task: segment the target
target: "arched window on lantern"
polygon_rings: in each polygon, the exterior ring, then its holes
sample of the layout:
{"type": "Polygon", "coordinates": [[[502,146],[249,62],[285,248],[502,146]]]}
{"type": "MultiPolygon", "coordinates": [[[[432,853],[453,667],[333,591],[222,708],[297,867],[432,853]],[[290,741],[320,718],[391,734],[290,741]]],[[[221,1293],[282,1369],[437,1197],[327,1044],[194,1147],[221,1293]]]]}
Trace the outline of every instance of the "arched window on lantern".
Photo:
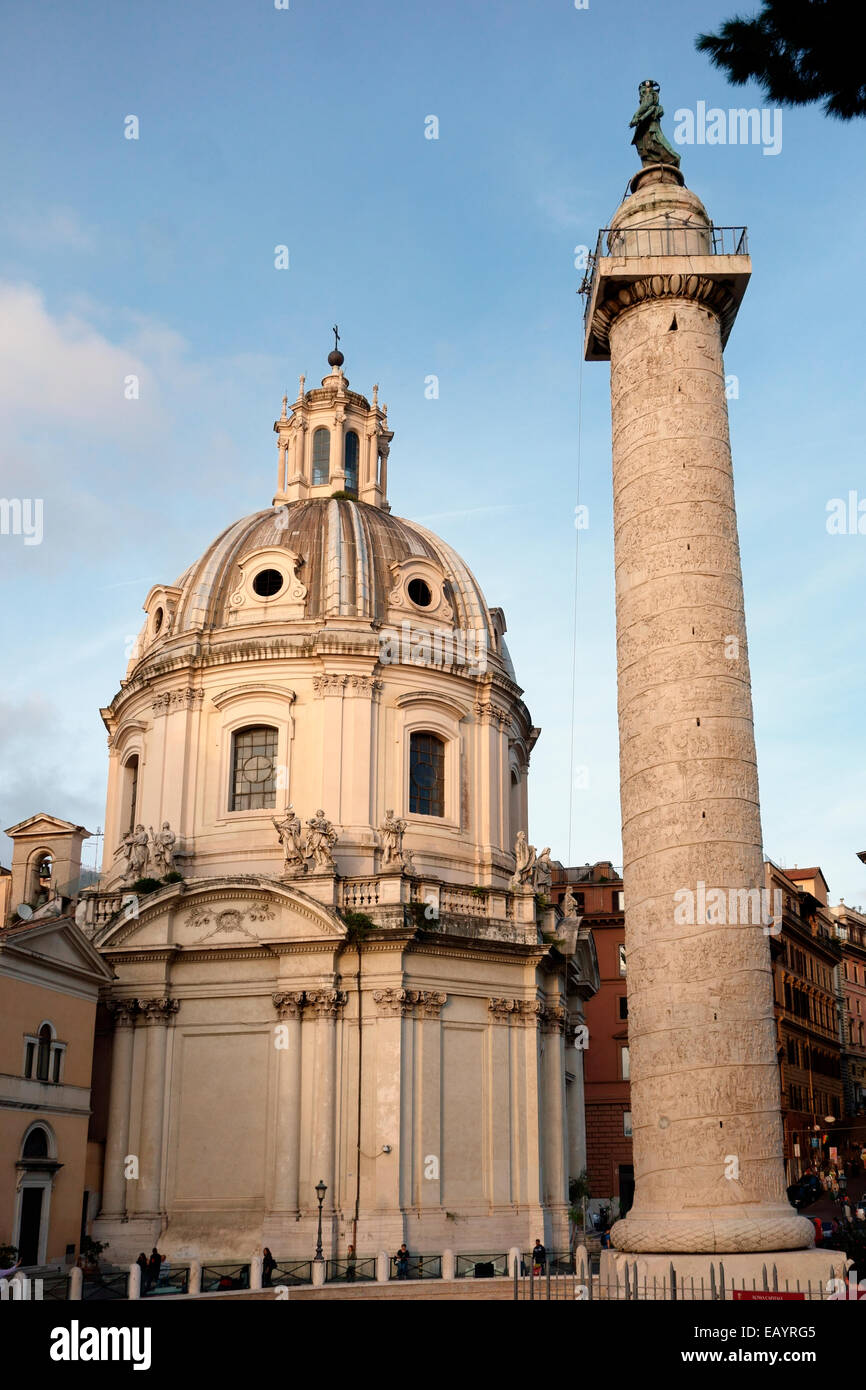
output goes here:
{"type": "Polygon", "coordinates": [[[359,477],[359,436],[353,429],[346,433],[344,453],[345,491],[357,494],[359,477]]]}
{"type": "Polygon", "coordinates": [[[327,484],[329,481],[330,467],[330,431],[324,427],[319,427],[314,431],[313,442],[312,480],[313,486],[327,484]]]}

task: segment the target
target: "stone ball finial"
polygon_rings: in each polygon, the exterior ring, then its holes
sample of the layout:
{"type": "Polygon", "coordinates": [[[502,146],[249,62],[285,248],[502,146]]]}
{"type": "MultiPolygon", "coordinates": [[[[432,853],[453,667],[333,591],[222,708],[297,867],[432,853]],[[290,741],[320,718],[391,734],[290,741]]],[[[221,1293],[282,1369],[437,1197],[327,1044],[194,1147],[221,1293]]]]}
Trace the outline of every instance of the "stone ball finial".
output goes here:
{"type": "Polygon", "coordinates": [[[334,368],[341,367],[344,362],[344,354],[338,349],[334,349],[329,354],[327,360],[329,365],[334,368]]]}

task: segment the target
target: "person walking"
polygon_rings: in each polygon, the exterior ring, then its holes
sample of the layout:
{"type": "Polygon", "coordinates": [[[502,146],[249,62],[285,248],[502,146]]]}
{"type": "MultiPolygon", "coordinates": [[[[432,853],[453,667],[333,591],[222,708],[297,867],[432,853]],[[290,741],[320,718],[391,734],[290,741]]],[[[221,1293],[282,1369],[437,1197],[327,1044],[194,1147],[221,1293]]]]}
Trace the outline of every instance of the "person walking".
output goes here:
{"type": "Polygon", "coordinates": [[[140,1269],[141,1273],[141,1292],[142,1296],[146,1295],[149,1291],[150,1285],[150,1279],[148,1261],[146,1254],[142,1251],[137,1258],[136,1263],[140,1269]]]}
{"type": "Polygon", "coordinates": [[[397,1276],[398,1279],[408,1279],[409,1275],[409,1265],[410,1255],[406,1244],[402,1243],[395,1257],[397,1276]]]}
{"type": "Polygon", "coordinates": [[[262,1287],[270,1287],[273,1272],[276,1266],[276,1262],[269,1248],[264,1246],[262,1254],[262,1287]]]}
{"type": "Polygon", "coordinates": [[[540,1276],[545,1272],[546,1264],[546,1250],[539,1237],[537,1238],[532,1251],[532,1261],[533,1275],[540,1276]]]}
{"type": "Polygon", "coordinates": [[[356,1278],[356,1254],[354,1245],[350,1244],[347,1249],[346,1266],[346,1282],[355,1282],[356,1278]]]}
{"type": "Polygon", "coordinates": [[[160,1269],[162,1261],[162,1257],[154,1246],[148,1262],[149,1286],[149,1290],[157,1287],[159,1281],[160,1269]]]}

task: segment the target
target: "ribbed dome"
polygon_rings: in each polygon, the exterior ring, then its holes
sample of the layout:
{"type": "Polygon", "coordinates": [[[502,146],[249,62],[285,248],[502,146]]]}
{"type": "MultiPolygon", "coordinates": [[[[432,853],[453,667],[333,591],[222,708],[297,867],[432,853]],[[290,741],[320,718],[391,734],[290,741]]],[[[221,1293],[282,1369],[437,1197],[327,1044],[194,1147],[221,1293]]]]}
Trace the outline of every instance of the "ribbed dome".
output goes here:
{"type": "Polygon", "coordinates": [[[239,520],[223,532],[178,580],[179,595],[172,634],[229,626],[229,599],[237,584],[240,561],[264,547],[281,547],[302,558],[297,578],[306,587],[305,616],[312,620],[339,617],[384,620],[394,579],[392,567],[415,557],[429,560],[441,568],[446,579],[445,596],[452,609],[455,624],[464,629],[486,629],[492,646],[496,646],[491,616],[480,587],[464,561],[445,542],[421,526],[363,502],[335,498],[302,501],[258,512],[239,520]]]}

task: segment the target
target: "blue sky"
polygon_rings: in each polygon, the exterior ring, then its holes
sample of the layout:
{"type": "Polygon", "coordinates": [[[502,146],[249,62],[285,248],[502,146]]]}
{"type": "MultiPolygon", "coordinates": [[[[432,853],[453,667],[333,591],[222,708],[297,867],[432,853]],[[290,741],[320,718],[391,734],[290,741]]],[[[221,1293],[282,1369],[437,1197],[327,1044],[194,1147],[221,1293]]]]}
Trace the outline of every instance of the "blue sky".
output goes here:
{"type": "MultiPolygon", "coordinates": [[[[104,815],[105,737],[98,710],[115,694],[151,583],[172,581],[227,523],[270,502],[277,470],[272,426],[284,388],[324,375],[332,322],[340,322],[349,380],[366,394],[377,380],[395,432],[388,481],[393,510],[431,525],[462,553],[508,621],[508,642],[541,738],[532,760],[531,839],[567,862],[619,857],[608,367],[581,363],[581,305],[573,248],[596,241],[637,166],[628,127],[641,77],[660,81],[670,139],[677,108],[764,106],[756,88],[731,89],[694,49],[694,35],[750,4],[595,0],[579,11],[571,0],[291,2],[284,12],[272,0],[18,4],[5,8],[0,157],[0,496],[44,498],[43,544],[0,535],[6,675],[0,695],[0,813],[4,827],[41,808],[97,829],[104,815]],[[581,534],[574,758],[589,784],[570,793],[572,599],[578,454],[589,529],[581,534]],[[140,399],[124,400],[123,378],[140,376],[140,399]],[[289,246],[290,269],[274,269],[274,246],[289,246]],[[124,118],[139,117],[140,139],[124,139],[124,118]],[[424,139],[426,116],[438,116],[439,140],[424,139]],[[439,400],[424,395],[428,375],[439,376],[439,400]]],[[[865,536],[827,534],[827,501],[866,493],[863,459],[863,124],[831,122],[812,108],[784,113],[782,150],[772,157],[753,144],[682,147],[683,173],[718,224],[748,224],[754,273],[725,357],[740,386],[730,412],[745,581],[766,851],[783,864],[822,864],[834,901],[866,902],[863,740],[865,536]]]]}

